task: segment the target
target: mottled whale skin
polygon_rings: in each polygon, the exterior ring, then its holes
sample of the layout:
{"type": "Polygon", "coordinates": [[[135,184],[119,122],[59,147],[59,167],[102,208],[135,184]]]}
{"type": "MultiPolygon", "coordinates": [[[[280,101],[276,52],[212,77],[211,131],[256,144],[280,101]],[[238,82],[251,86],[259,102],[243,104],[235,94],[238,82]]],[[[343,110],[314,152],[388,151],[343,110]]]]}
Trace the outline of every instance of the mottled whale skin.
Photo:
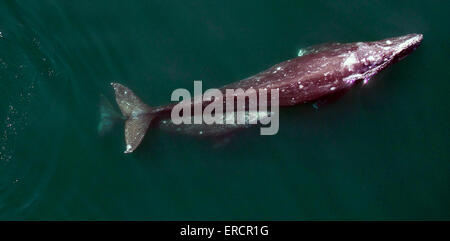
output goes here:
{"type": "MultiPolygon", "coordinates": [[[[224,95],[224,103],[228,97],[225,93],[225,89],[235,89],[239,88],[245,90],[252,88],[257,92],[261,89],[266,89],[269,94],[272,89],[279,89],[279,106],[287,106],[316,101],[340,92],[344,92],[360,81],[368,82],[372,77],[388,66],[400,60],[405,57],[419,46],[423,38],[422,34],[409,34],[403,36],[385,39],[371,42],[333,43],[319,45],[300,50],[298,57],[285,61],[257,74],[237,82],[226,85],[219,89],[224,95]]],[[[156,107],[150,107],[145,104],[128,88],[118,83],[112,83],[118,104],[122,113],[127,119],[125,127],[126,153],[134,151],[142,140],[150,124],[166,130],[189,134],[216,135],[223,134],[242,127],[235,127],[227,125],[183,124],[175,127],[170,118],[170,112],[175,104],[156,107]]],[[[204,102],[205,106],[211,102],[204,102]]]]}
{"type": "Polygon", "coordinates": [[[411,52],[421,43],[423,36],[420,34],[411,34],[400,37],[391,38],[373,42],[360,42],[343,44],[337,43],[325,44],[299,51],[299,57],[285,61],[255,75],[241,81],[226,86],[223,88],[252,88],[256,89],[267,88],[268,90],[278,88],[280,92],[279,97],[280,106],[288,106],[317,100],[332,93],[348,89],[358,80],[362,80],[366,82],[373,76],[389,65],[397,61],[411,52]]]}

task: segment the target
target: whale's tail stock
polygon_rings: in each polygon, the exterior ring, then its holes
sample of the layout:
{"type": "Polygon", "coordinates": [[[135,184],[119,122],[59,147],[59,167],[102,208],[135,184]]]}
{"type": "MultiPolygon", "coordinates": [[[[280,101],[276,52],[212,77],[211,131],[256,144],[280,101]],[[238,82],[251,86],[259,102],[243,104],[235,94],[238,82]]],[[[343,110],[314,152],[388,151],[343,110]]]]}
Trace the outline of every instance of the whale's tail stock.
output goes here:
{"type": "MultiPolygon", "coordinates": [[[[115,93],[115,98],[125,121],[125,133],[126,149],[124,153],[131,153],[137,148],[143,139],[148,128],[154,116],[150,113],[152,108],[143,103],[129,88],[117,83],[111,83],[115,93]]],[[[100,108],[101,112],[99,130],[100,131],[102,127],[112,127],[112,120],[115,116],[111,110],[110,106],[102,104],[100,108]]]]}

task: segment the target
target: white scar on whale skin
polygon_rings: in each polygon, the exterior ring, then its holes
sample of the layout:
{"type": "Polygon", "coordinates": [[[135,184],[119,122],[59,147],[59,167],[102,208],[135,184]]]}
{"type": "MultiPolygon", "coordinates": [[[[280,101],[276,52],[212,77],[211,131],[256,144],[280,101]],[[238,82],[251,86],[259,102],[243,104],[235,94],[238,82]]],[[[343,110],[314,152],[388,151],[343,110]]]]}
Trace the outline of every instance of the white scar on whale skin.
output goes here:
{"type": "Polygon", "coordinates": [[[355,53],[351,53],[349,57],[347,57],[345,61],[344,61],[342,65],[343,65],[343,67],[348,69],[349,71],[353,71],[353,68],[356,63],[358,63],[358,60],[355,53]]]}

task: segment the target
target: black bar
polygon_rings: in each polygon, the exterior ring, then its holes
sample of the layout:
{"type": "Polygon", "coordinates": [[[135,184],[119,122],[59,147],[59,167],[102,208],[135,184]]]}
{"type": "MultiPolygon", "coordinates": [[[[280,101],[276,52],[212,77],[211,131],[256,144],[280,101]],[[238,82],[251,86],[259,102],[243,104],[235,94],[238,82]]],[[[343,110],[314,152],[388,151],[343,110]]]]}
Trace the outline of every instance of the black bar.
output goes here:
{"type": "Polygon", "coordinates": [[[15,239],[22,235],[44,236],[63,233],[63,237],[78,237],[82,239],[91,238],[96,234],[100,237],[109,236],[120,238],[142,237],[139,240],[268,240],[307,240],[319,238],[355,237],[365,239],[369,237],[382,239],[393,238],[417,237],[424,234],[435,236],[440,233],[445,234],[448,229],[448,222],[355,222],[351,221],[323,222],[268,221],[172,221],[128,222],[123,221],[115,222],[53,222],[40,222],[0,222],[0,230],[3,235],[14,230],[15,239]]]}

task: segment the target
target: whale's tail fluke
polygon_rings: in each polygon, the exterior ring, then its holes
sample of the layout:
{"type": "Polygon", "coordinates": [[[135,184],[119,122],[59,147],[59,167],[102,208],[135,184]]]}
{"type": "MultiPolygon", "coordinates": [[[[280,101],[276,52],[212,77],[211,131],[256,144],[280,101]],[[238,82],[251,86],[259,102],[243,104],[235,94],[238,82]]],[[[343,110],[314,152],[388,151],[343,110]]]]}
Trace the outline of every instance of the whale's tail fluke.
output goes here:
{"type": "Polygon", "coordinates": [[[122,113],[126,120],[125,125],[125,134],[126,148],[125,153],[130,153],[134,151],[138,146],[141,142],[144,137],[147,130],[154,116],[150,113],[152,108],[148,106],[139,99],[131,90],[124,86],[120,84],[116,83],[111,83],[114,89],[116,101],[122,113]]]}

